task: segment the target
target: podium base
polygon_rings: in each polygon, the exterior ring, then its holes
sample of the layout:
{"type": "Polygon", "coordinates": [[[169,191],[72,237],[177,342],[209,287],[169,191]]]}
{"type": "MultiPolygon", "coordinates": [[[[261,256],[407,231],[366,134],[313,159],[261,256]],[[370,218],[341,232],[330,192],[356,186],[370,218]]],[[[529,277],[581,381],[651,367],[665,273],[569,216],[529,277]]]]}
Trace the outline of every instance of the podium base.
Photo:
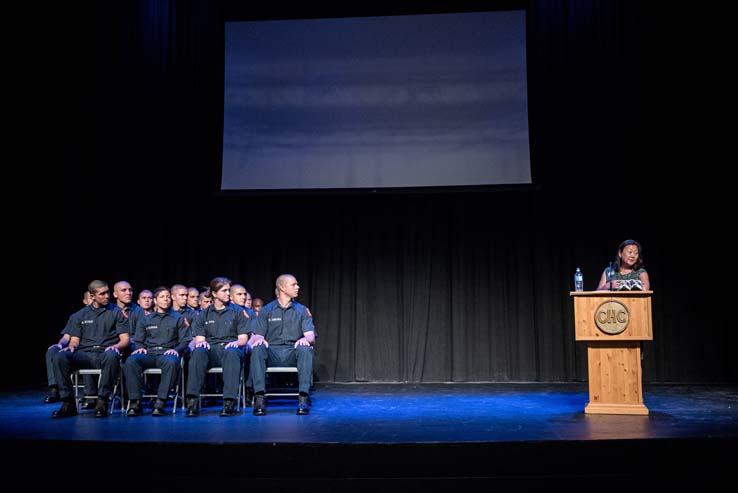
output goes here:
{"type": "Polygon", "coordinates": [[[620,404],[588,403],[584,410],[586,414],[608,414],[631,415],[649,415],[649,410],[644,404],[620,404]]]}

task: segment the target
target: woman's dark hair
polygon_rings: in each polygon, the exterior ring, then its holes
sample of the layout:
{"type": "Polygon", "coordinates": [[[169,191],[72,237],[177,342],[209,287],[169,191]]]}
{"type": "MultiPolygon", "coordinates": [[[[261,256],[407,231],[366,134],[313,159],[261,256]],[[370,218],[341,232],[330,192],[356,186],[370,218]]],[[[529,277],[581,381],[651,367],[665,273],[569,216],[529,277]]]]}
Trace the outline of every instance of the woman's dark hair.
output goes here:
{"type": "Polygon", "coordinates": [[[644,263],[642,249],[641,245],[636,241],[631,239],[627,239],[619,245],[615,260],[618,269],[620,269],[622,262],[620,255],[625,247],[629,245],[634,245],[637,247],[639,256],[637,262],[634,264],[633,269],[635,271],[643,267],[644,263]]]}

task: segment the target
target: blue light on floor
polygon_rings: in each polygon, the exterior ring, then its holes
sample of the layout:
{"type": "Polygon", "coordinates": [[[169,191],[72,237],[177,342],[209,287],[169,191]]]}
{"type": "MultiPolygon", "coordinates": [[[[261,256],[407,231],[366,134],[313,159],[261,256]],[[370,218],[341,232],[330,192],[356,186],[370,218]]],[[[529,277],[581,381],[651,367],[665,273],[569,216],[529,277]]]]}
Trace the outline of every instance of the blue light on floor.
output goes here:
{"type": "Polygon", "coordinates": [[[43,391],[5,393],[0,401],[0,435],[4,438],[58,440],[90,440],[234,443],[385,443],[490,442],[698,436],[706,434],[738,434],[738,409],[729,403],[738,401],[738,391],[735,387],[719,389],[704,387],[688,390],[678,386],[657,386],[644,390],[644,399],[651,412],[650,416],[628,416],[584,415],[583,410],[588,400],[587,384],[319,384],[312,394],[313,405],[309,416],[296,416],[296,399],[270,399],[265,417],[255,417],[247,407],[241,415],[230,418],[219,418],[220,406],[206,407],[199,418],[186,418],[181,409],[173,416],[154,418],[147,414],[137,418],[127,418],[118,410],[106,419],[96,419],[91,411],[81,411],[79,416],[59,420],[51,419],[51,412],[60,406],[42,404],[43,391]]]}

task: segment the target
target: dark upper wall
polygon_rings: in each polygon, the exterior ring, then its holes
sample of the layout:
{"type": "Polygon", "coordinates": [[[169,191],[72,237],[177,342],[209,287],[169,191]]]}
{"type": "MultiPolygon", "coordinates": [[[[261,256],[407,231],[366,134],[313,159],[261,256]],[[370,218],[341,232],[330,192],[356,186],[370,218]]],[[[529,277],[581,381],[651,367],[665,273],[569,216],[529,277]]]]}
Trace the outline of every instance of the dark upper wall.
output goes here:
{"type": "MultiPolygon", "coordinates": [[[[704,289],[722,284],[718,266],[725,251],[718,232],[691,218],[722,210],[721,182],[707,179],[712,163],[708,146],[702,145],[706,128],[693,120],[703,116],[694,94],[710,70],[685,63],[699,54],[721,60],[705,38],[684,37],[672,21],[690,21],[702,32],[701,17],[631,2],[540,1],[527,5],[531,150],[537,186],[523,191],[432,195],[265,197],[219,197],[214,192],[219,164],[222,117],[222,19],[230,7],[217,2],[95,2],[93,11],[74,4],[59,15],[58,60],[64,119],[59,129],[66,142],[56,180],[64,185],[49,191],[58,206],[50,209],[49,291],[59,294],[48,302],[47,327],[33,334],[33,346],[43,352],[79,301],[81,291],[92,278],[131,280],[136,289],[178,282],[200,286],[217,274],[244,281],[255,294],[269,299],[275,274],[293,270],[303,281],[306,302],[328,312],[345,303],[346,291],[358,292],[354,301],[372,302],[383,295],[371,291],[372,268],[364,291],[356,290],[358,281],[329,279],[356,272],[362,258],[378,259],[382,290],[394,281],[406,283],[405,271],[390,272],[410,247],[422,255],[427,236],[448,246],[448,251],[432,251],[429,257],[461,271],[460,285],[472,281],[478,245],[501,248],[516,244],[512,259],[491,262],[498,267],[531,260],[541,267],[531,276],[552,289],[538,294],[538,304],[558,313],[565,342],[547,371],[509,373],[501,379],[581,379],[581,356],[566,331],[570,321],[568,290],[575,265],[583,266],[588,289],[620,240],[634,236],[644,244],[655,288],[655,356],[648,364],[647,377],[653,380],[736,381],[736,372],[725,350],[731,337],[721,318],[721,291],[704,289]],[[286,224],[299,235],[297,241],[276,243],[268,230],[286,224]],[[397,238],[400,231],[407,236],[404,241],[373,242],[377,238],[397,238]],[[691,198],[706,188],[709,196],[700,203],[691,198]],[[693,165],[685,171],[675,165],[686,158],[693,165]],[[253,219],[237,228],[235,216],[253,219]],[[708,346],[696,354],[692,350],[700,343],[708,346]]],[[[357,371],[341,369],[331,360],[325,378],[352,379],[357,371]]],[[[349,334],[363,330],[354,315],[341,321],[349,334]]],[[[500,7],[500,2],[466,2],[463,10],[500,7]]],[[[362,4],[334,15],[375,14],[362,4]]],[[[449,10],[450,1],[431,4],[434,11],[449,10]]],[[[256,17],[273,17],[273,10],[261,8],[256,17]]],[[[710,92],[699,96],[709,101],[720,97],[710,92]]]]}

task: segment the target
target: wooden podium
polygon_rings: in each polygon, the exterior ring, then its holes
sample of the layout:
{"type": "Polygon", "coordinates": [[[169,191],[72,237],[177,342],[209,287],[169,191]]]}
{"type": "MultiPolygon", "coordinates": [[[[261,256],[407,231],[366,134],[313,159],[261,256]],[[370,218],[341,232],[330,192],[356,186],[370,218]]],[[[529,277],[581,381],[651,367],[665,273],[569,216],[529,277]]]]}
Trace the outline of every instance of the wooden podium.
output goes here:
{"type": "Polygon", "coordinates": [[[651,291],[597,291],[593,292],[571,292],[574,302],[576,341],[588,341],[589,402],[585,408],[585,414],[625,414],[646,415],[650,412],[643,402],[642,388],[641,341],[653,339],[652,326],[651,291]]]}

